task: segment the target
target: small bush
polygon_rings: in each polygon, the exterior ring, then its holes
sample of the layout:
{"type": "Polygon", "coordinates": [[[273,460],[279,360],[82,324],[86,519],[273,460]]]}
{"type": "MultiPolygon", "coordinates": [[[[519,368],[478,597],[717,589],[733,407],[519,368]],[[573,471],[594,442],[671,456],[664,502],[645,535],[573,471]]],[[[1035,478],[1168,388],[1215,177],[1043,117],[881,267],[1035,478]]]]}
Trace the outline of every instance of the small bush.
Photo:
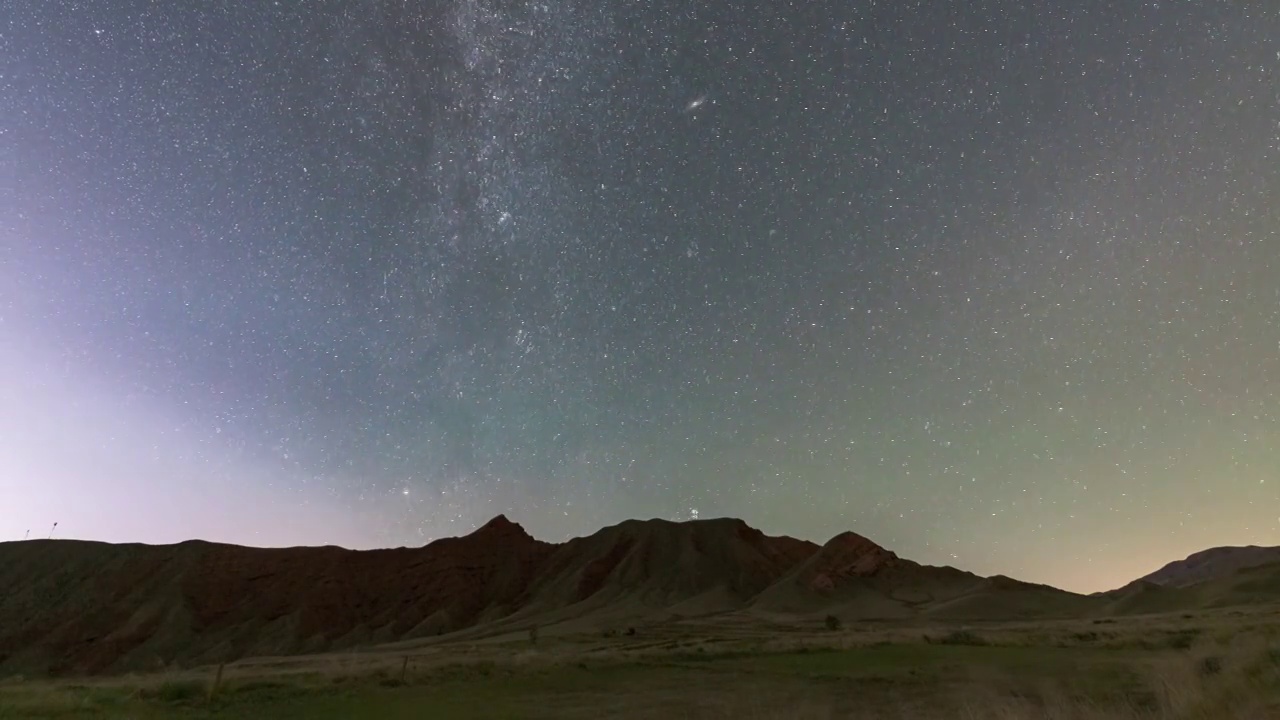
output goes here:
{"type": "Polygon", "coordinates": [[[499,667],[493,660],[481,660],[473,662],[461,661],[438,666],[422,677],[428,682],[443,681],[461,681],[492,677],[499,674],[499,667]]]}
{"type": "Polygon", "coordinates": [[[623,635],[630,636],[636,636],[636,629],[633,627],[628,627],[623,635]]]}
{"type": "Polygon", "coordinates": [[[939,639],[938,642],[944,645],[985,646],[989,644],[986,639],[968,630],[955,630],[939,639]]]}
{"type": "Polygon", "coordinates": [[[755,656],[758,652],[746,650],[722,650],[709,652],[700,647],[694,652],[685,651],[671,654],[671,659],[681,662],[706,662],[755,656]]]}
{"type": "Polygon", "coordinates": [[[205,688],[203,684],[196,681],[188,680],[186,681],[166,681],[147,694],[157,700],[169,703],[187,703],[200,699],[205,693],[205,688]]]}
{"type": "Polygon", "coordinates": [[[1197,666],[1198,673],[1202,676],[1209,676],[1221,674],[1223,668],[1222,659],[1216,656],[1209,656],[1201,659],[1197,666]]]}
{"type": "Polygon", "coordinates": [[[267,697],[286,696],[292,694],[302,694],[309,690],[285,682],[273,680],[248,680],[236,683],[229,683],[222,688],[221,694],[230,694],[238,696],[245,696],[249,695],[267,697]]]}
{"type": "Polygon", "coordinates": [[[826,615],[824,622],[825,626],[828,631],[836,631],[841,630],[842,624],[839,618],[834,615],[826,615]]]}
{"type": "Polygon", "coordinates": [[[1166,644],[1170,649],[1183,650],[1190,649],[1200,632],[1197,628],[1192,630],[1178,631],[1172,634],[1167,639],[1166,644]]]}

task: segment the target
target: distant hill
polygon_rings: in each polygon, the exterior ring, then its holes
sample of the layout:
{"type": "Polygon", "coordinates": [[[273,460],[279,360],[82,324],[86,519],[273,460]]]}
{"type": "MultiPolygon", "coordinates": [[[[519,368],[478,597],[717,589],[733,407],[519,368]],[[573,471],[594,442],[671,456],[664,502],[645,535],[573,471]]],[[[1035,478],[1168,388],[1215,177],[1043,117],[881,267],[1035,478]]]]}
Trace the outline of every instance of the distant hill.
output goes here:
{"type": "Polygon", "coordinates": [[[1280,602],[1280,561],[1265,564],[1239,567],[1223,566],[1221,571],[1209,575],[1208,579],[1192,584],[1179,585],[1175,584],[1161,585],[1142,578],[1119,589],[1093,596],[1105,600],[1105,611],[1109,614],[1144,614],[1218,608],[1280,602]]]}
{"type": "Polygon", "coordinates": [[[787,614],[832,613],[843,620],[907,618],[917,616],[959,620],[976,620],[1063,617],[1079,614],[1096,605],[1088,597],[1045,586],[1026,583],[1001,576],[985,578],[950,567],[927,566],[906,560],[853,532],[838,535],[750,603],[753,610],[787,614]]]}
{"type": "Polygon", "coordinates": [[[682,522],[630,520],[560,544],[541,542],[501,515],[467,536],[439,540],[423,547],[360,551],[331,547],[253,548],[194,541],[165,546],[48,540],[0,543],[0,673],[93,674],[221,662],[251,656],[309,653],[460,633],[485,635],[556,624],[593,630],[668,618],[735,612],[745,617],[818,618],[831,613],[847,622],[881,618],[934,618],[940,620],[995,620],[1147,612],[1280,599],[1280,564],[1249,567],[1186,588],[1143,580],[1121,589],[1088,597],[999,576],[984,578],[955,568],[926,566],[907,560],[855,533],[841,533],[822,546],[788,537],[770,537],[735,518],[682,522]]]}
{"type": "Polygon", "coordinates": [[[167,546],[46,540],[0,543],[0,644],[0,667],[60,673],[90,673],[126,669],[150,669],[174,663],[212,662],[253,655],[298,653],[447,632],[510,614],[520,606],[535,574],[557,546],[535,540],[504,518],[498,518],[466,537],[442,539],[421,548],[355,551],[334,547],[262,549],[193,541],[167,546]]]}
{"type": "Polygon", "coordinates": [[[771,585],[799,562],[819,550],[815,544],[784,537],[770,537],[734,518],[677,523],[664,520],[631,520],[601,530],[591,536],[573,539],[558,547],[540,571],[529,590],[529,609],[574,614],[615,603],[647,607],[675,608],[688,605],[692,614],[735,609],[771,585]]]}
{"type": "Polygon", "coordinates": [[[1280,547],[1243,546],[1239,547],[1216,547],[1193,554],[1182,560],[1171,562],[1160,569],[1139,579],[1144,582],[1166,587],[1184,587],[1227,576],[1241,569],[1280,562],[1280,547]]]}

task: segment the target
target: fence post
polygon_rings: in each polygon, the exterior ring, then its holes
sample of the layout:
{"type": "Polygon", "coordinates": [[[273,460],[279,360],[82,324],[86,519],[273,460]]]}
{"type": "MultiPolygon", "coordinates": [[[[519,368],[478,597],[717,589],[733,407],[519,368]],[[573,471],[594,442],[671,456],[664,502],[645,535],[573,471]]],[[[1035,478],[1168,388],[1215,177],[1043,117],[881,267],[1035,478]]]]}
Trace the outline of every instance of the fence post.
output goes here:
{"type": "Polygon", "coordinates": [[[213,681],[209,689],[208,700],[212,702],[219,690],[222,682],[225,664],[225,662],[219,664],[213,681]]]}

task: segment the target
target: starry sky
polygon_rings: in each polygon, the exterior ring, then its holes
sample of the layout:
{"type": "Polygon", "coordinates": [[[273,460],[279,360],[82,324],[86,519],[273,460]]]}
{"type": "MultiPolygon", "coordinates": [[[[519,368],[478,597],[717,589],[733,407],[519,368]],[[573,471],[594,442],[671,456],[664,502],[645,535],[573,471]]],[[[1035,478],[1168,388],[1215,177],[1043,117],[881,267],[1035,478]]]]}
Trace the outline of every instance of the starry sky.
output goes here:
{"type": "Polygon", "coordinates": [[[248,544],[419,545],[506,513],[540,538],[556,541],[631,517],[740,517],[760,529],[819,541],[850,528],[912,559],[1088,591],[1108,589],[1209,545],[1280,542],[1280,7],[1268,2],[1005,1],[603,2],[596,0],[345,0],[167,3],[138,0],[8,0],[0,11],[0,535],[161,542],[197,537],[248,544]]]}

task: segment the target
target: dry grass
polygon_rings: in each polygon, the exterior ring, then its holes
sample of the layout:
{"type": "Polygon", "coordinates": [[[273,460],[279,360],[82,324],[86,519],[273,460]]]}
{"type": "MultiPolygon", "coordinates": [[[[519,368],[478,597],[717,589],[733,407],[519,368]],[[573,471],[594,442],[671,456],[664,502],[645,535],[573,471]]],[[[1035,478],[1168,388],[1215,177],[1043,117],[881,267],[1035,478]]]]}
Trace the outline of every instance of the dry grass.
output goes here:
{"type": "Polygon", "coordinates": [[[980,673],[970,681],[950,687],[945,693],[930,697],[901,697],[887,707],[852,707],[836,698],[795,698],[780,694],[754,694],[702,708],[683,716],[690,718],[818,719],[883,720],[1169,720],[1264,720],[1280,717],[1280,646],[1269,645],[1261,639],[1235,638],[1244,642],[1200,649],[1214,654],[1193,654],[1176,657],[1161,656],[1148,662],[1140,683],[1127,694],[1116,696],[1093,696],[1069,689],[1069,681],[1041,677],[1032,687],[1013,678],[980,673]],[[1206,671],[1205,659],[1217,659],[1220,670],[1206,671]]]}
{"type": "Polygon", "coordinates": [[[325,718],[438,717],[461,718],[705,718],[918,720],[1263,720],[1280,717],[1280,615],[1269,611],[1051,623],[900,626],[858,625],[831,632],[818,620],[781,630],[716,619],[643,627],[633,636],[545,634],[534,649],[526,639],[415,648],[406,665],[404,652],[347,652],[300,658],[265,658],[228,665],[216,698],[208,698],[215,668],[77,682],[16,680],[0,683],[0,718],[325,718]]]}

